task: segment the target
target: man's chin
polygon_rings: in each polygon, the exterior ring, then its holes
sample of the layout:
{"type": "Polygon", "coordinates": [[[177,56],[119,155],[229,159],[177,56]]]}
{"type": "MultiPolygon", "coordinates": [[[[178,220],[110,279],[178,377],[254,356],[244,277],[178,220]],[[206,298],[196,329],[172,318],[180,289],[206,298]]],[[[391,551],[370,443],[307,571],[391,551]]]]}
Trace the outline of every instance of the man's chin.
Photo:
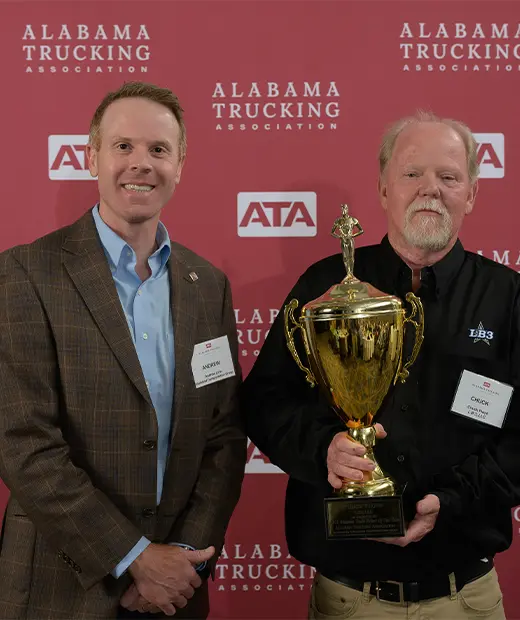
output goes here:
{"type": "Polygon", "coordinates": [[[449,245],[452,235],[446,232],[445,233],[433,232],[422,230],[424,231],[417,231],[405,233],[404,237],[408,244],[419,250],[435,252],[441,251],[449,245]]]}
{"type": "Polygon", "coordinates": [[[130,213],[125,217],[126,221],[130,224],[141,224],[148,221],[152,219],[156,216],[156,213],[149,213],[145,214],[139,213],[130,213]]]}

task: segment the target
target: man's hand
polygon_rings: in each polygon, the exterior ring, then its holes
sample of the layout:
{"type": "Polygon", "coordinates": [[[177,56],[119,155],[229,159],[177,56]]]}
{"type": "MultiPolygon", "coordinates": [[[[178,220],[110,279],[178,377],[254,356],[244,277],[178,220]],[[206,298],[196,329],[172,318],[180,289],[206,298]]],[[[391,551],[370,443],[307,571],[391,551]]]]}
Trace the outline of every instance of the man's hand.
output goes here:
{"type": "Polygon", "coordinates": [[[147,601],[140,595],[134,582],[123,596],[120,602],[120,605],[131,611],[137,611],[141,613],[157,613],[162,610],[158,607],[153,605],[147,601]]]}
{"type": "MultiPolygon", "coordinates": [[[[202,582],[195,570],[195,566],[210,559],[215,553],[215,547],[193,551],[179,547],[152,543],[143,552],[129,567],[129,571],[135,581],[135,588],[144,601],[151,606],[145,611],[152,611],[151,607],[157,607],[167,615],[175,615],[175,608],[183,608],[202,582]]],[[[140,611],[143,605],[143,601],[136,598],[134,589],[130,588],[123,596],[120,602],[122,606],[127,608],[131,605],[140,611]]]]}
{"type": "MultiPolygon", "coordinates": [[[[332,487],[336,489],[340,489],[342,485],[342,478],[354,481],[360,481],[367,477],[364,472],[372,472],[375,466],[371,460],[362,457],[366,453],[366,449],[360,444],[351,439],[345,432],[341,432],[335,435],[328,449],[327,459],[328,475],[328,480],[332,487]]],[[[376,437],[380,439],[386,437],[386,433],[380,424],[376,424],[375,427],[377,432],[376,437]]]]}
{"type": "Polygon", "coordinates": [[[434,528],[440,509],[440,499],[435,495],[429,494],[417,503],[416,508],[417,512],[414,518],[408,526],[405,536],[394,538],[388,538],[370,539],[377,541],[404,547],[411,543],[419,541],[434,528]]]}

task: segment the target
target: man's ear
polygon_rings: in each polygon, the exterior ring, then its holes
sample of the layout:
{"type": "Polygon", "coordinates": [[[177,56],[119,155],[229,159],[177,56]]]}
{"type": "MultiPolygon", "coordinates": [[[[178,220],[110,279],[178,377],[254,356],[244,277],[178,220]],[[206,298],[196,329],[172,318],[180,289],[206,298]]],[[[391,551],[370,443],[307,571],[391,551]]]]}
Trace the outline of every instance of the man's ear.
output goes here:
{"type": "Polygon", "coordinates": [[[90,174],[94,178],[98,176],[98,161],[97,163],[98,151],[89,142],[86,147],[86,154],[88,162],[88,166],[90,174]]]}

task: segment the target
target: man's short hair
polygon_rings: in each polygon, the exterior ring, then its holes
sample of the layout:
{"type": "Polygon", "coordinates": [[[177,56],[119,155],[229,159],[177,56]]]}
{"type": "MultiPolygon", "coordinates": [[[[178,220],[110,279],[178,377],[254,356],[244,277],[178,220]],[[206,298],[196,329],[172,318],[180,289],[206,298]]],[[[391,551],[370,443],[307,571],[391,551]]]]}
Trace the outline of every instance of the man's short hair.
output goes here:
{"type": "Polygon", "coordinates": [[[397,138],[404,129],[412,124],[421,123],[439,123],[447,125],[457,133],[461,138],[464,144],[466,150],[468,173],[471,184],[477,180],[479,173],[479,167],[477,159],[477,143],[471,131],[467,125],[459,121],[448,118],[441,118],[430,112],[419,110],[414,115],[400,119],[389,126],[382,138],[379,153],[379,159],[380,179],[382,179],[387,166],[391,158],[397,138]]]}
{"type": "Polygon", "coordinates": [[[187,145],[186,132],[183,116],[184,111],[180,104],[178,97],[170,90],[149,83],[134,81],[125,83],[117,90],[110,92],[106,95],[98,106],[91,121],[89,135],[89,142],[94,148],[99,149],[101,142],[100,125],[105,112],[109,105],[119,100],[129,98],[141,98],[149,100],[162,105],[169,109],[175,117],[180,127],[179,144],[179,157],[182,162],[186,156],[187,145]]]}

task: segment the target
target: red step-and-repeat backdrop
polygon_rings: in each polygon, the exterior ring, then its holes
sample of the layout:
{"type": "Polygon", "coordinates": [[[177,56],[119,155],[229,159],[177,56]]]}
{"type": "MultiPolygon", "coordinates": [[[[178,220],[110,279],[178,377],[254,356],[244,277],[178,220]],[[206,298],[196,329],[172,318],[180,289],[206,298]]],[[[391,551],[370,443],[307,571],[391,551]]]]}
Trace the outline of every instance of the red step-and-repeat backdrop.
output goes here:
{"type": "MultiPolygon", "coordinates": [[[[520,37],[518,2],[488,1],[306,0],[34,1],[0,2],[2,77],[2,162],[3,190],[0,250],[30,240],[72,222],[97,201],[96,185],[85,168],[85,147],[90,117],[104,93],[131,79],[147,80],[176,91],[186,111],[189,148],[182,183],[163,217],[172,237],[208,258],[228,273],[233,287],[241,360],[245,374],[251,368],[284,297],[302,271],[312,262],[340,249],[329,233],[342,202],[347,202],[366,230],[359,244],[378,242],[386,228],[377,196],[377,149],[386,124],[419,108],[467,121],[478,140],[481,177],[477,206],[465,225],[461,239],[467,248],[520,270],[518,205],[520,37]]],[[[286,477],[250,444],[242,497],[231,524],[212,590],[212,618],[304,618],[313,570],[288,556],[283,529],[283,505],[286,477]]],[[[519,566],[520,511],[513,511],[515,539],[512,549],[497,559],[509,617],[520,617],[520,597],[515,576],[519,566]]],[[[6,503],[7,489],[0,490],[0,510],[6,503]]]]}

